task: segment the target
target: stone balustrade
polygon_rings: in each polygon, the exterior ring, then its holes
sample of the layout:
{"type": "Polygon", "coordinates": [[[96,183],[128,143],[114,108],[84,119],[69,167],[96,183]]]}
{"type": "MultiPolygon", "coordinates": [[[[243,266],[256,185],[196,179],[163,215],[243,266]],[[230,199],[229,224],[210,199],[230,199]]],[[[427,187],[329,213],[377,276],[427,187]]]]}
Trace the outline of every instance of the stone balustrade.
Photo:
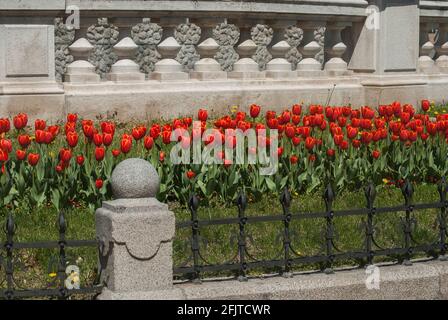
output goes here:
{"type": "Polygon", "coordinates": [[[378,104],[400,99],[416,105],[421,98],[444,101],[448,80],[448,1],[404,0],[400,2],[385,0],[295,0],[243,1],[181,0],[177,1],[109,0],[63,0],[28,1],[5,0],[0,2],[0,116],[29,110],[31,117],[63,118],[66,112],[78,112],[85,116],[94,116],[98,113],[117,112],[120,118],[148,116],[172,116],[193,111],[199,105],[218,110],[232,104],[243,105],[257,103],[273,108],[280,108],[291,103],[378,104]],[[69,28],[65,23],[73,12],[63,14],[66,7],[79,8],[79,29],[69,28]],[[262,95],[268,89],[271,95],[262,95]]]}

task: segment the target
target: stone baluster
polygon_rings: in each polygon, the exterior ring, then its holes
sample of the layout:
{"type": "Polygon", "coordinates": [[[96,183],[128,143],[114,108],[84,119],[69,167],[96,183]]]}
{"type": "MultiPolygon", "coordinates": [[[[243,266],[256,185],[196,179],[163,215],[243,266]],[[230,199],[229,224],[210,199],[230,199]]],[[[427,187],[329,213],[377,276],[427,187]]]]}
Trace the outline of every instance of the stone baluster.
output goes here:
{"type": "Polygon", "coordinates": [[[213,37],[215,39],[219,46],[218,52],[216,53],[215,58],[220,64],[223,71],[232,72],[234,64],[239,60],[239,56],[234,47],[238,42],[240,38],[240,29],[234,24],[229,24],[225,18],[223,22],[215,26],[212,31],[213,37]]]}
{"type": "Polygon", "coordinates": [[[142,22],[132,27],[131,33],[131,37],[138,47],[138,48],[135,60],[140,65],[140,70],[146,74],[148,74],[154,70],[154,64],[161,59],[161,55],[157,50],[157,45],[161,42],[162,38],[163,30],[161,26],[155,23],[152,23],[150,18],[143,18],[142,22]]]}
{"type": "Polygon", "coordinates": [[[111,175],[111,184],[113,196],[115,200],[104,202],[95,214],[97,239],[102,242],[100,257],[102,283],[106,284],[98,299],[103,300],[129,300],[158,299],[163,298],[167,291],[173,292],[173,269],[172,248],[175,231],[175,216],[168,208],[166,204],[161,203],[155,198],[159,188],[160,181],[157,172],[147,160],[132,158],[118,164],[111,175]]]}
{"type": "Polygon", "coordinates": [[[315,40],[315,36],[314,31],[320,26],[316,23],[312,22],[306,22],[301,24],[304,34],[303,40],[300,46],[299,45],[299,50],[302,55],[302,59],[297,66],[297,70],[298,76],[317,76],[322,75],[322,66],[320,62],[316,60],[316,56],[321,50],[319,43],[315,40]]]}
{"type": "Polygon", "coordinates": [[[201,57],[199,61],[194,64],[194,71],[190,72],[190,78],[194,79],[203,80],[212,80],[227,79],[227,73],[221,70],[221,66],[218,62],[214,57],[217,52],[219,48],[219,44],[212,38],[208,38],[197,46],[198,51],[201,57]]]}
{"type": "Polygon", "coordinates": [[[437,43],[436,49],[438,56],[437,60],[436,61],[436,65],[441,72],[444,73],[448,73],[448,24],[441,24],[439,27],[439,37],[437,43]]]}
{"type": "Polygon", "coordinates": [[[112,65],[111,70],[107,75],[107,79],[113,81],[117,82],[138,81],[145,81],[145,74],[139,71],[140,67],[137,63],[131,60],[135,55],[138,49],[138,47],[135,43],[130,37],[126,37],[114,46],[113,49],[119,59],[117,62],[112,65]]]}
{"type": "Polygon", "coordinates": [[[285,57],[286,54],[291,48],[287,41],[283,40],[274,45],[270,48],[270,52],[274,58],[266,64],[266,77],[271,78],[293,78],[297,77],[297,73],[294,71],[292,71],[292,65],[285,57]]]}
{"type": "Polygon", "coordinates": [[[254,42],[258,46],[252,58],[257,62],[259,66],[259,70],[265,70],[267,64],[272,58],[272,56],[267,48],[267,47],[271,42],[273,38],[273,34],[274,32],[272,28],[267,25],[263,24],[258,24],[251,28],[251,37],[254,42]]]}
{"type": "Polygon", "coordinates": [[[425,73],[429,74],[438,72],[435,66],[435,62],[431,56],[435,48],[433,43],[428,37],[430,32],[436,25],[432,23],[420,23],[420,46],[421,44],[420,52],[420,56],[418,60],[418,72],[425,73]]]}
{"type": "Polygon", "coordinates": [[[188,73],[183,72],[183,67],[176,59],[175,61],[177,55],[181,48],[181,46],[178,42],[174,37],[168,37],[157,46],[158,50],[163,58],[155,64],[154,72],[152,72],[148,78],[161,81],[170,80],[188,80],[188,73]]]}
{"type": "Polygon", "coordinates": [[[251,39],[247,39],[249,40],[244,41],[238,45],[237,50],[240,58],[233,66],[233,71],[229,72],[228,75],[229,78],[240,79],[265,79],[265,71],[259,71],[258,63],[254,61],[252,57],[255,53],[257,49],[257,44],[251,39]]]}
{"type": "Polygon", "coordinates": [[[96,72],[100,74],[101,78],[104,78],[109,71],[112,65],[116,62],[118,58],[113,50],[113,46],[118,43],[119,33],[118,27],[109,23],[108,18],[99,18],[97,24],[88,27],[86,35],[87,40],[95,47],[89,57],[89,62],[96,66],[96,72]]]}
{"type": "Polygon", "coordinates": [[[88,61],[89,56],[94,47],[91,43],[84,38],[79,38],[81,39],[76,40],[73,44],[69,46],[69,50],[75,61],[67,66],[67,72],[64,77],[66,82],[75,83],[80,83],[99,82],[101,77],[95,72],[95,66],[88,61]]]}
{"type": "Polygon", "coordinates": [[[348,65],[346,61],[344,61],[342,57],[348,48],[342,40],[341,33],[344,28],[351,26],[351,22],[332,22],[327,25],[325,36],[325,54],[327,55],[324,69],[327,74],[332,76],[349,74],[348,69],[348,65]]]}

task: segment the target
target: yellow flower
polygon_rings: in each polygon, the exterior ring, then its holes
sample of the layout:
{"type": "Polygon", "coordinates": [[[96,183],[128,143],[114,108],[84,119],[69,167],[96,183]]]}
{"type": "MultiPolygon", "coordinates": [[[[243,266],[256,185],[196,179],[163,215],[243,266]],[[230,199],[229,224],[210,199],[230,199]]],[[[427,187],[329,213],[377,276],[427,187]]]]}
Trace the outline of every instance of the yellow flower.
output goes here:
{"type": "Polygon", "coordinates": [[[385,178],[381,180],[384,182],[382,183],[386,184],[390,181],[389,180],[385,178]]]}
{"type": "Polygon", "coordinates": [[[234,113],[238,111],[238,106],[234,105],[236,106],[232,106],[231,108],[231,112],[234,113]]]}
{"type": "Polygon", "coordinates": [[[49,274],[49,277],[53,278],[57,276],[58,275],[54,272],[53,272],[49,274]]]}
{"type": "Polygon", "coordinates": [[[54,158],[55,156],[54,152],[50,151],[49,154],[51,158],[54,158]]]}
{"type": "Polygon", "coordinates": [[[436,111],[435,110],[434,114],[437,115],[440,113],[436,111]]]}

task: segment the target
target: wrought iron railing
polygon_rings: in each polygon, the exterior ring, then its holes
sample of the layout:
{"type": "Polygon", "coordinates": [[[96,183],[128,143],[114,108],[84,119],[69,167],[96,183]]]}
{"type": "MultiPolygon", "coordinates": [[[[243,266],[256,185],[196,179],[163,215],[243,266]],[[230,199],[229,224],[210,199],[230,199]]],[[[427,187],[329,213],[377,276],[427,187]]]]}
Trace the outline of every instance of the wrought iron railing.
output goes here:
{"type": "Polygon", "coordinates": [[[72,296],[81,294],[88,295],[95,295],[100,293],[103,287],[99,282],[101,270],[99,270],[93,285],[81,287],[75,286],[67,286],[66,281],[68,276],[67,271],[67,261],[66,248],[97,247],[101,255],[102,247],[101,243],[96,240],[66,240],[67,222],[64,214],[62,210],[59,214],[57,223],[59,236],[58,240],[52,241],[24,242],[15,242],[14,238],[17,226],[11,213],[7,217],[4,230],[6,236],[6,240],[0,250],[0,274],[3,273],[4,279],[0,281],[0,299],[8,299],[29,298],[34,297],[38,298],[49,297],[63,299],[67,299],[72,296]],[[18,284],[15,278],[15,266],[20,263],[15,258],[15,252],[24,249],[58,249],[56,281],[54,286],[40,289],[30,288],[24,288],[18,284]]]}
{"type": "Polygon", "coordinates": [[[360,262],[364,265],[371,265],[376,257],[398,258],[405,265],[411,264],[410,260],[418,253],[445,259],[448,250],[447,237],[447,187],[446,179],[442,179],[437,187],[440,198],[439,202],[414,204],[412,200],[414,191],[411,183],[407,180],[401,188],[405,204],[388,207],[375,207],[376,189],[372,183],[365,188],[366,208],[343,210],[334,210],[333,205],[335,198],[335,194],[330,184],[326,189],[323,197],[325,202],[325,212],[307,212],[291,213],[291,195],[287,188],[282,194],[280,200],[284,214],[260,216],[249,216],[245,214],[247,199],[245,194],[241,193],[237,200],[238,217],[203,220],[198,219],[199,200],[194,194],[190,197],[189,206],[191,217],[190,221],[177,222],[176,229],[190,229],[190,260],[174,267],[174,277],[186,277],[199,282],[205,273],[210,273],[230,272],[237,273],[239,281],[246,281],[248,270],[263,268],[281,268],[280,273],[286,276],[291,276],[292,267],[313,264],[321,264],[323,272],[332,273],[335,262],[352,260],[360,262]],[[235,226],[239,228],[237,243],[235,247],[236,254],[234,260],[219,264],[208,263],[203,254],[202,250],[204,246],[200,240],[200,231],[204,228],[217,225],[235,226]],[[249,251],[247,243],[248,237],[246,233],[247,226],[251,224],[282,222],[282,250],[275,260],[257,260],[249,251]],[[308,219],[323,219],[325,223],[323,235],[324,247],[322,254],[306,256],[301,254],[295,250],[291,240],[291,222],[308,219]],[[334,219],[338,217],[351,217],[363,217],[365,222],[363,228],[364,243],[361,250],[355,251],[344,251],[339,249],[334,241],[336,233],[334,219]],[[385,248],[380,246],[376,240],[374,222],[376,216],[402,212],[401,223],[401,230],[404,240],[402,246],[385,248]],[[437,222],[438,228],[436,241],[431,243],[418,243],[412,233],[416,224],[414,213],[427,209],[437,209],[437,222]]]}

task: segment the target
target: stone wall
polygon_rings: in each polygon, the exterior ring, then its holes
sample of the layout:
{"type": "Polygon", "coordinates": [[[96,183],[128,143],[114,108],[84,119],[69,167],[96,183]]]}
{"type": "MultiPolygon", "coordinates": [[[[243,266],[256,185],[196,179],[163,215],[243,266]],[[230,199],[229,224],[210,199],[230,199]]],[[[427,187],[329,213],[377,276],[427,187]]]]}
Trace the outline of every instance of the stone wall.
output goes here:
{"type": "Polygon", "coordinates": [[[0,2],[0,116],[8,116],[24,110],[32,117],[63,118],[67,112],[79,112],[83,117],[116,112],[121,119],[142,117],[159,118],[191,113],[199,107],[205,107],[218,113],[226,111],[230,105],[239,105],[244,108],[254,102],[277,110],[293,103],[346,104],[375,106],[395,100],[417,104],[420,99],[427,98],[440,102],[444,101],[448,82],[448,1],[327,0],[299,1],[291,0],[273,1],[218,1],[66,0],[21,1],[5,0],[0,2]],[[66,8],[79,8],[79,28],[66,27],[74,11],[65,12],[66,8]]]}

